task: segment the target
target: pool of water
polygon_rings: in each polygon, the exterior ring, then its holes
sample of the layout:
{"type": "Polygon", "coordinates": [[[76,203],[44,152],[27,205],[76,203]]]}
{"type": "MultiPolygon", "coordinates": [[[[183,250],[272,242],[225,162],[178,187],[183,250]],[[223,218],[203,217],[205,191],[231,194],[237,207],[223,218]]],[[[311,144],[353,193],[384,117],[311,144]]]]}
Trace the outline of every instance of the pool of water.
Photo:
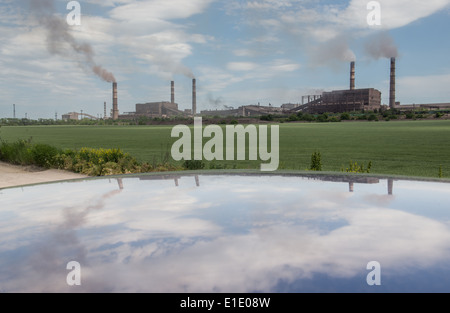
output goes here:
{"type": "Polygon", "coordinates": [[[450,184],[445,182],[328,175],[185,174],[163,176],[147,175],[83,180],[0,190],[0,292],[90,292],[231,293],[370,292],[450,292],[450,184]]]}

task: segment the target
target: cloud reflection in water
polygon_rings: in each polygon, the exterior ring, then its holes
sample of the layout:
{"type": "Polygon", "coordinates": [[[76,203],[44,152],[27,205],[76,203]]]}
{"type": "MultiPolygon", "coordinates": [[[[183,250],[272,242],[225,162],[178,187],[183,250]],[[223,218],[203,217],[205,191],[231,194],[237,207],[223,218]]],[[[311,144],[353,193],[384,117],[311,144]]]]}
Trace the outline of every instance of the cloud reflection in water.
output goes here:
{"type": "MultiPolygon", "coordinates": [[[[321,275],[341,282],[347,280],[362,282],[353,289],[364,290],[367,262],[375,261],[381,262],[388,290],[402,291],[401,283],[389,286],[389,277],[401,277],[425,270],[433,271],[450,261],[450,243],[449,214],[440,210],[439,219],[426,213],[448,199],[450,192],[447,184],[428,182],[393,182],[375,179],[358,180],[352,183],[341,177],[316,179],[305,177],[217,175],[198,176],[157,176],[125,177],[121,179],[101,179],[3,190],[0,217],[0,291],[160,292],[278,292],[281,283],[290,292],[326,289],[321,280],[314,278],[321,275]],[[66,286],[66,263],[77,260],[82,266],[82,287],[66,286]],[[416,202],[427,203],[427,207],[409,212],[408,207],[416,202]],[[427,193],[416,192],[416,188],[423,185],[427,193]]],[[[335,291],[341,291],[338,284],[335,291]]]]}

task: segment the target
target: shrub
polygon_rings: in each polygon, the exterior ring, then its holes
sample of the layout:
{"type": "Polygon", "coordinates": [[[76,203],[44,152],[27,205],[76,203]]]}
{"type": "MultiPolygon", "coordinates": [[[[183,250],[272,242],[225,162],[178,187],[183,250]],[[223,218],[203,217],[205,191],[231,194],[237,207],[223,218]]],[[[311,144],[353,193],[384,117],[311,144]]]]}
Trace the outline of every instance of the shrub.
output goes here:
{"type": "Polygon", "coordinates": [[[273,121],[274,119],[273,115],[269,114],[270,115],[264,115],[259,118],[263,121],[273,121]]]}
{"type": "MultiPolygon", "coordinates": [[[[349,166],[345,171],[348,173],[370,173],[371,171],[372,165],[372,161],[369,162],[366,169],[365,169],[363,164],[360,165],[356,162],[350,161],[349,166]]],[[[343,169],[342,171],[344,171],[343,169]]]]}
{"type": "Polygon", "coordinates": [[[227,165],[225,164],[217,164],[213,162],[209,164],[209,169],[217,169],[221,170],[222,169],[226,169],[227,167],[227,165]]]}
{"type": "Polygon", "coordinates": [[[365,114],[361,115],[356,119],[361,120],[368,120],[368,116],[365,114]]]}
{"type": "Polygon", "coordinates": [[[45,168],[49,168],[54,167],[57,163],[57,157],[60,153],[60,150],[52,146],[45,144],[37,144],[32,146],[30,150],[31,157],[32,159],[32,163],[38,166],[45,168]]]}
{"type": "Polygon", "coordinates": [[[321,153],[319,152],[314,152],[311,157],[311,161],[310,170],[315,171],[322,171],[322,166],[321,153]]]}
{"type": "Polygon", "coordinates": [[[331,117],[329,121],[334,123],[337,122],[341,122],[341,120],[336,117],[332,117],[332,119],[331,117]]]}
{"type": "Polygon", "coordinates": [[[183,165],[185,169],[190,170],[197,170],[204,169],[206,164],[199,160],[186,160],[183,165]]]}
{"type": "Polygon", "coordinates": [[[415,118],[415,114],[413,112],[409,112],[405,114],[406,118],[407,119],[411,119],[415,118]]]}
{"type": "Polygon", "coordinates": [[[351,118],[349,113],[343,113],[340,115],[340,119],[343,120],[351,120],[351,118]]]}
{"type": "Polygon", "coordinates": [[[367,118],[368,120],[369,121],[377,121],[378,119],[378,117],[374,114],[369,114],[371,115],[367,118]]]}
{"type": "Polygon", "coordinates": [[[328,116],[325,112],[324,114],[322,114],[317,117],[317,121],[322,123],[327,122],[328,122],[328,116]]]}
{"type": "Polygon", "coordinates": [[[3,142],[0,147],[0,160],[14,164],[23,165],[32,164],[32,157],[30,153],[31,139],[27,140],[19,140],[15,142],[11,143],[3,142]]]}
{"type": "Polygon", "coordinates": [[[311,122],[315,120],[315,117],[311,115],[306,113],[307,114],[303,114],[301,118],[302,122],[303,121],[311,122]]]}

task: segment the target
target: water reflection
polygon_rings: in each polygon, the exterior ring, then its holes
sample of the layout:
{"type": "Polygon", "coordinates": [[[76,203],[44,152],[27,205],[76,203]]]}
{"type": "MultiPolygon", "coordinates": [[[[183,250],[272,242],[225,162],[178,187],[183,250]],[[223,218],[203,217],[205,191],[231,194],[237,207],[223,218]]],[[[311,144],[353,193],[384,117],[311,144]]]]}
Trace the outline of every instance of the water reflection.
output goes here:
{"type": "Polygon", "coordinates": [[[4,190],[0,210],[0,291],[135,292],[330,292],[361,291],[365,292],[450,291],[450,284],[442,277],[450,277],[450,215],[448,211],[449,187],[444,183],[396,180],[396,193],[394,197],[394,179],[343,176],[245,175],[205,175],[188,175],[127,176],[122,178],[89,180],[4,190]],[[69,287],[66,283],[66,263],[76,261],[82,265],[82,287],[69,287]],[[382,265],[383,285],[378,287],[368,287],[366,264],[377,260],[382,265]]]}
{"type": "MultiPolygon", "coordinates": [[[[380,179],[372,177],[362,177],[328,176],[308,176],[304,175],[303,177],[307,177],[311,179],[334,182],[348,182],[349,186],[349,192],[354,193],[354,187],[355,183],[360,184],[380,184],[380,179]]],[[[168,176],[154,176],[150,177],[140,177],[140,180],[162,180],[160,179],[169,180],[174,180],[176,187],[179,187],[179,181],[182,176],[174,176],[176,177],[168,176]]],[[[393,195],[394,180],[390,178],[388,180],[388,194],[393,195]]],[[[194,175],[197,188],[200,187],[200,182],[199,175],[194,175]]],[[[123,187],[120,188],[123,189],[123,187]]]]}

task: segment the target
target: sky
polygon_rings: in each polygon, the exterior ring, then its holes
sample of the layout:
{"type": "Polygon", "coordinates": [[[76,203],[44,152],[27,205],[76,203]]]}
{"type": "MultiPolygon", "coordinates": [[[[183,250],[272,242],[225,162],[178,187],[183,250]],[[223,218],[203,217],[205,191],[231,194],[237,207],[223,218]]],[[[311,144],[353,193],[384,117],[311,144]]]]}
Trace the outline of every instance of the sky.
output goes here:
{"type": "Polygon", "coordinates": [[[333,1],[319,0],[110,0],[96,0],[78,1],[80,10],[80,25],[71,25],[76,9],[63,0],[0,0],[0,117],[13,118],[13,103],[18,118],[53,118],[69,112],[82,112],[103,117],[105,101],[110,112],[112,104],[112,81],[117,81],[119,88],[119,109],[121,114],[135,111],[135,104],[170,100],[170,81],[175,80],[176,101],[181,110],[190,109],[192,101],[192,77],[197,79],[197,110],[213,110],[255,104],[279,106],[285,103],[301,103],[302,96],[349,88],[349,62],[356,61],[356,88],[376,88],[382,92],[382,104],[389,104],[389,89],[390,57],[397,57],[397,101],[408,104],[450,102],[450,36],[450,0],[377,0],[380,6],[379,25],[369,25],[368,17],[378,17],[376,8],[366,0],[333,1]]]}

